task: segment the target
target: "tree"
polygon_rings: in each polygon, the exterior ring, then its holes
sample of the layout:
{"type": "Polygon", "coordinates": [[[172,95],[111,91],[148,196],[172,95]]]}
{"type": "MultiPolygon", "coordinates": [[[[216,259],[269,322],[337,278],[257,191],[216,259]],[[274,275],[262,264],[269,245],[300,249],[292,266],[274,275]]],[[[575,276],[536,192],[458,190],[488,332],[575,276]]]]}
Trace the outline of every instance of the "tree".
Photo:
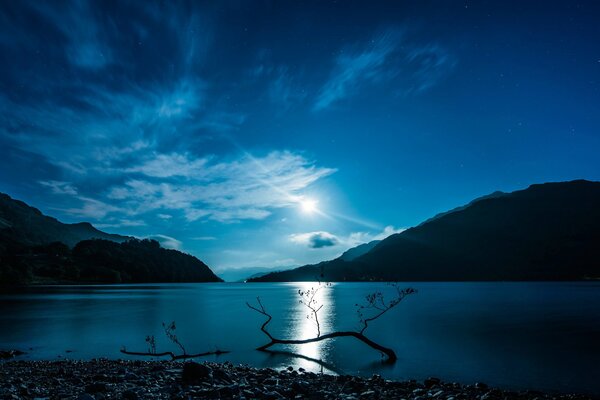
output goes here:
{"type": "Polygon", "coordinates": [[[369,326],[369,323],[379,318],[390,310],[395,307],[407,296],[416,293],[416,290],[412,288],[401,289],[397,283],[392,283],[388,284],[394,289],[394,297],[387,302],[382,291],[377,291],[366,296],[366,300],[364,304],[356,304],[357,312],[362,328],[358,331],[336,331],[325,334],[321,334],[321,328],[318,315],[323,306],[318,304],[316,295],[321,289],[331,287],[330,283],[323,285],[320,282],[318,287],[303,291],[299,289],[298,293],[301,298],[300,303],[304,305],[309,309],[309,313],[307,317],[315,321],[317,329],[317,333],[316,337],[305,339],[282,339],[274,337],[267,329],[268,324],[272,321],[272,315],[267,312],[259,296],[257,298],[257,305],[246,304],[249,308],[263,315],[267,318],[260,328],[263,333],[269,338],[269,342],[257,348],[257,350],[264,351],[277,344],[304,344],[322,341],[339,337],[352,337],[364,343],[385,355],[388,362],[394,362],[398,359],[395,353],[392,349],[383,346],[369,339],[364,333],[369,326]]]}

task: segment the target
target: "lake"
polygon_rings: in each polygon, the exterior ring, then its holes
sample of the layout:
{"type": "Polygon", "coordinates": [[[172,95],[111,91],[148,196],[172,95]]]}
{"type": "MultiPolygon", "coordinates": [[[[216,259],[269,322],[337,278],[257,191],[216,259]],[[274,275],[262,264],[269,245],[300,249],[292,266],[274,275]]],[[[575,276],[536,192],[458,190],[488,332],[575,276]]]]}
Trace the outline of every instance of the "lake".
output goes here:
{"type": "MultiPolygon", "coordinates": [[[[308,370],[369,376],[375,373],[391,379],[423,379],[430,376],[463,383],[483,382],[504,388],[600,393],[600,282],[563,283],[423,283],[405,284],[419,290],[370,326],[365,333],[368,337],[396,351],[399,359],[393,366],[382,364],[380,354],[352,338],[281,348],[302,355],[306,358],[293,357],[288,354],[267,354],[253,349],[269,341],[260,330],[264,317],[246,307],[245,301],[253,302],[258,295],[274,318],[270,325],[271,334],[283,338],[307,338],[317,334],[314,322],[306,318],[306,308],[299,302],[298,289],[317,285],[309,283],[278,283],[166,284],[34,287],[18,291],[0,292],[0,349],[20,349],[28,352],[25,358],[38,359],[72,358],[83,359],[98,357],[125,358],[119,351],[123,345],[132,351],[147,351],[146,335],[156,335],[158,351],[178,350],[163,336],[161,322],[177,321],[176,334],[189,352],[203,352],[218,348],[230,350],[230,354],[205,359],[249,364],[258,367],[302,367],[308,370]]],[[[319,314],[322,332],[357,329],[359,325],[355,304],[362,302],[366,294],[379,289],[392,295],[391,287],[378,283],[336,283],[319,291],[319,300],[323,307],[319,314]]]]}

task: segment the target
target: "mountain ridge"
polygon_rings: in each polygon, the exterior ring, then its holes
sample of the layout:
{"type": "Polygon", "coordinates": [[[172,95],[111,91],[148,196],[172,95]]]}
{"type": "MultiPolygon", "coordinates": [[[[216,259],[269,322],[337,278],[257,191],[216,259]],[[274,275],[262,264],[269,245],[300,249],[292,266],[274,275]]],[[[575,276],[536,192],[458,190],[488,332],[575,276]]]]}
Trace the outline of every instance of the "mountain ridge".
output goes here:
{"type": "Polygon", "coordinates": [[[322,280],[337,281],[404,280],[408,281],[459,280],[577,280],[600,278],[600,182],[577,180],[530,185],[527,189],[477,199],[463,206],[437,216],[405,231],[390,236],[379,243],[368,252],[352,261],[332,260],[276,274],[270,274],[250,281],[322,280]]]}
{"type": "Polygon", "coordinates": [[[45,215],[39,210],[11,197],[0,192],[0,285],[7,284],[139,283],[160,282],[222,282],[207,265],[194,256],[175,250],[162,248],[158,241],[106,233],[97,229],[88,222],[65,224],[55,218],[45,215]]]}
{"type": "Polygon", "coordinates": [[[73,224],[64,223],[53,217],[43,214],[40,210],[10,196],[4,193],[0,193],[0,234],[9,235],[21,243],[31,245],[45,245],[55,241],[59,241],[71,247],[82,240],[93,239],[103,239],[122,242],[133,238],[131,237],[103,232],[94,227],[91,223],[87,222],[71,223],[73,224]],[[7,228],[11,232],[6,232],[7,228]]]}

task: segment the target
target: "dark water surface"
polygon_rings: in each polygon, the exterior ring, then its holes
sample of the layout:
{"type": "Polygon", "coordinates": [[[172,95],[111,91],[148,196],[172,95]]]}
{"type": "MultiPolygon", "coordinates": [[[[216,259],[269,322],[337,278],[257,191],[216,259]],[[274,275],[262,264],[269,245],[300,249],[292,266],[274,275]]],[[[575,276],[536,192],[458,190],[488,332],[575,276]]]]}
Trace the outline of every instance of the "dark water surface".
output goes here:
{"type": "MultiPolygon", "coordinates": [[[[600,283],[416,283],[410,285],[419,291],[369,327],[366,333],[370,338],[396,350],[400,360],[392,366],[382,365],[378,353],[351,338],[340,338],[333,341],[283,348],[323,362],[325,372],[348,373],[368,376],[374,373],[393,379],[421,379],[431,376],[464,383],[484,382],[506,388],[600,393],[600,283]]],[[[322,366],[311,360],[279,354],[267,354],[252,350],[267,341],[259,329],[264,318],[244,305],[260,296],[265,306],[274,316],[270,332],[283,338],[315,336],[315,324],[306,318],[306,311],[298,301],[297,288],[315,285],[301,283],[225,284],[174,284],[38,287],[18,292],[0,292],[0,349],[20,349],[28,351],[26,358],[45,359],[66,358],[123,357],[119,350],[123,346],[132,351],[145,351],[147,346],[144,340],[147,335],[156,334],[158,350],[177,350],[162,335],[161,322],[176,321],[178,336],[189,352],[201,352],[218,348],[231,350],[231,354],[208,359],[279,368],[291,365],[319,372],[322,366]]],[[[323,305],[320,315],[323,332],[358,328],[355,306],[368,293],[378,289],[391,293],[386,285],[371,283],[339,283],[321,291],[320,300],[323,305]]]]}

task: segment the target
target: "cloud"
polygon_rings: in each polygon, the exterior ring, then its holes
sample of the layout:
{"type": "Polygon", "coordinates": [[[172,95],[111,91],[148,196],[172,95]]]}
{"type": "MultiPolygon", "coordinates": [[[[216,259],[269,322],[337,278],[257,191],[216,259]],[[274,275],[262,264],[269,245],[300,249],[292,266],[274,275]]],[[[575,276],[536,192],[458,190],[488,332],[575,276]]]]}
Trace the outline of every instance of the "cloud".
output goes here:
{"type": "Polygon", "coordinates": [[[404,95],[423,92],[434,86],[446,76],[454,67],[456,63],[456,58],[439,44],[420,44],[407,42],[405,31],[390,28],[377,35],[365,44],[358,44],[343,50],[337,58],[329,79],[321,88],[313,106],[314,111],[324,110],[341,101],[357,94],[362,87],[376,84],[391,83],[390,89],[394,92],[404,95]]]}
{"type": "Polygon", "coordinates": [[[347,248],[355,247],[355,246],[375,240],[382,240],[393,234],[402,232],[406,229],[402,228],[395,228],[391,225],[385,227],[383,231],[377,233],[367,232],[354,232],[347,235],[337,235],[324,231],[318,231],[312,232],[291,234],[289,238],[291,242],[309,247],[315,249],[340,245],[347,248]]]}
{"type": "Polygon", "coordinates": [[[39,181],[39,184],[51,188],[53,194],[57,194],[74,195],[78,194],[77,190],[71,183],[67,182],[58,181],[52,180],[47,181],[39,181]]]}
{"type": "Polygon", "coordinates": [[[83,196],[77,196],[76,198],[81,201],[82,205],[78,207],[67,208],[58,210],[70,215],[87,219],[93,219],[97,220],[102,219],[111,213],[121,213],[125,211],[123,209],[95,199],[83,196]]]}
{"type": "Polygon", "coordinates": [[[181,250],[182,246],[182,242],[172,237],[165,235],[159,234],[155,234],[147,237],[147,239],[150,239],[158,241],[161,245],[162,247],[170,249],[181,250]]]}
{"type": "Polygon", "coordinates": [[[406,228],[394,228],[394,227],[390,225],[391,226],[386,226],[383,231],[378,234],[375,235],[372,240],[382,240],[394,234],[400,233],[406,230],[406,228]]]}
{"type": "Polygon", "coordinates": [[[307,92],[304,85],[300,83],[301,79],[301,75],[294,71],[287,65],[274,63],[271,59],[271,53],[265,49],[261,49],[258,53],[256,62],[254,66],[245,72],[251,83],[259,82],[266,85],[266,92],[269,100],[274,104],[285,110],[302,101],[307,97],[307,92]]]}
{"type": "Polygon", "coordinates": [[[290,235],[290,240],[295,243],[307,246],[313,249],[317,249],[339,245],[340,241],[338,237],[328,232],[322,231],[316,231],[318,232],[313,232],[294,234],[290,235]]]}
{"type": "Polygon", "coordinates": [[[175,176],[190,177],[203,174],[204,168],[208,160],[206,159],[197,159],[191,160],[187,154],[156,154],[139,166],[125,169],[125,172],[139,172],[147,176],[154,177],[163,178],[175,176]]]}
{"type": "Polygon", "coordinates": [[[209,241],[216,240],[216,237],[212,236],[196,236],[198,237],[194,237],[190,238],[191,240],[204,241],[209,241]]]}
{"type": "Polygon", "coordinates": [[[146,222],[141,220],[121,219],[117,219],[111,218],[108,223],[95,223],[94,226],[101,229],[108,228],[136,227],[147,226],[146,222]]]}
{"type": "MultiPolygon", "coordinates": [[[[212,11],[166,3],[131,4],[123,2],[105,7],[93,7],[87,3],[45,3],[24,1],[14,4],[14,9],[0,10],[0,21],[7,22],[0,31],[0,43],[9,56],[14,53],[21,55],[3,66],[2,82],[16,89],[0,93],[0,142],[2,149],[13,148],[36,156],[37,170],[52,171],[33,177],[42,189],[57,196],[48,201],[49,207],[71,217],[90,220],[114,227],[160,219],[210,220],[228,222],[265,219],[277,209],[293,205],[305,189],[333,173],[335,169],[321,166],[298,152],[266,149],[258,157],[232,148],[231,141],[223,140],[245,123],[247,115],[238,99],[232,99],[231,82],[224,83],[201,64],[212,44],[212,11]],[[118,19],[126,16],[127,24],[117,24],[118,19]],[[44,58],[53,62],[30,62],[44,58]],[[27,18],[41,23],[34,27],[27,18]]],[[[271,95],[282,102],[295,101],[297,80],[286,66],[273,68],[263,79],[267,82],[273,78],[271,95]]]]}
{"type": "Polygon", "coordinates": [[[403,232],[407,228],[396,228],[392,225],[388,225],[380,232],[375,233],[371,232],[354,232],[349,235],[342,240],[343,244],[349,247],[352,247],[375,240],[382,240],[390,236],[390,235],[403,232]]]}
{"type": "Polygon", "coordinates": [[[88,2],[82,1],[73,1],[63,8],[55,4],[40,2],[28,3],[45,21],[52,24],[67,40],[64,49],[66,57],[74,66],[93,70],[102,68],[115,61],[111,49],[108,44],[108,32],[94,13],[88,2]]]}
{"type": "Polygon", "coordinates": [[[136,167],[128,168],[123,172],[138,172],[153,178],[165,178],[158,181],[142,178],[128,179],[124,184],[111,187],[107,195],[108,199],[119,200],[133,215],[158,210],[182,210],[188,222],[203,218],[226,222],[253,219],[263,219],[271,214],[271,210],[296,204],[300,192],[318,180],[333,173],[335,169],[318,167],[300,155],[287,151],[274,151],[262,157],[255,157],[245,152],[240,158],[229,161],[217,161],[216,157],[194,159],[187,155],[172,154],[167,156],[159,156],[136,167]]]}

